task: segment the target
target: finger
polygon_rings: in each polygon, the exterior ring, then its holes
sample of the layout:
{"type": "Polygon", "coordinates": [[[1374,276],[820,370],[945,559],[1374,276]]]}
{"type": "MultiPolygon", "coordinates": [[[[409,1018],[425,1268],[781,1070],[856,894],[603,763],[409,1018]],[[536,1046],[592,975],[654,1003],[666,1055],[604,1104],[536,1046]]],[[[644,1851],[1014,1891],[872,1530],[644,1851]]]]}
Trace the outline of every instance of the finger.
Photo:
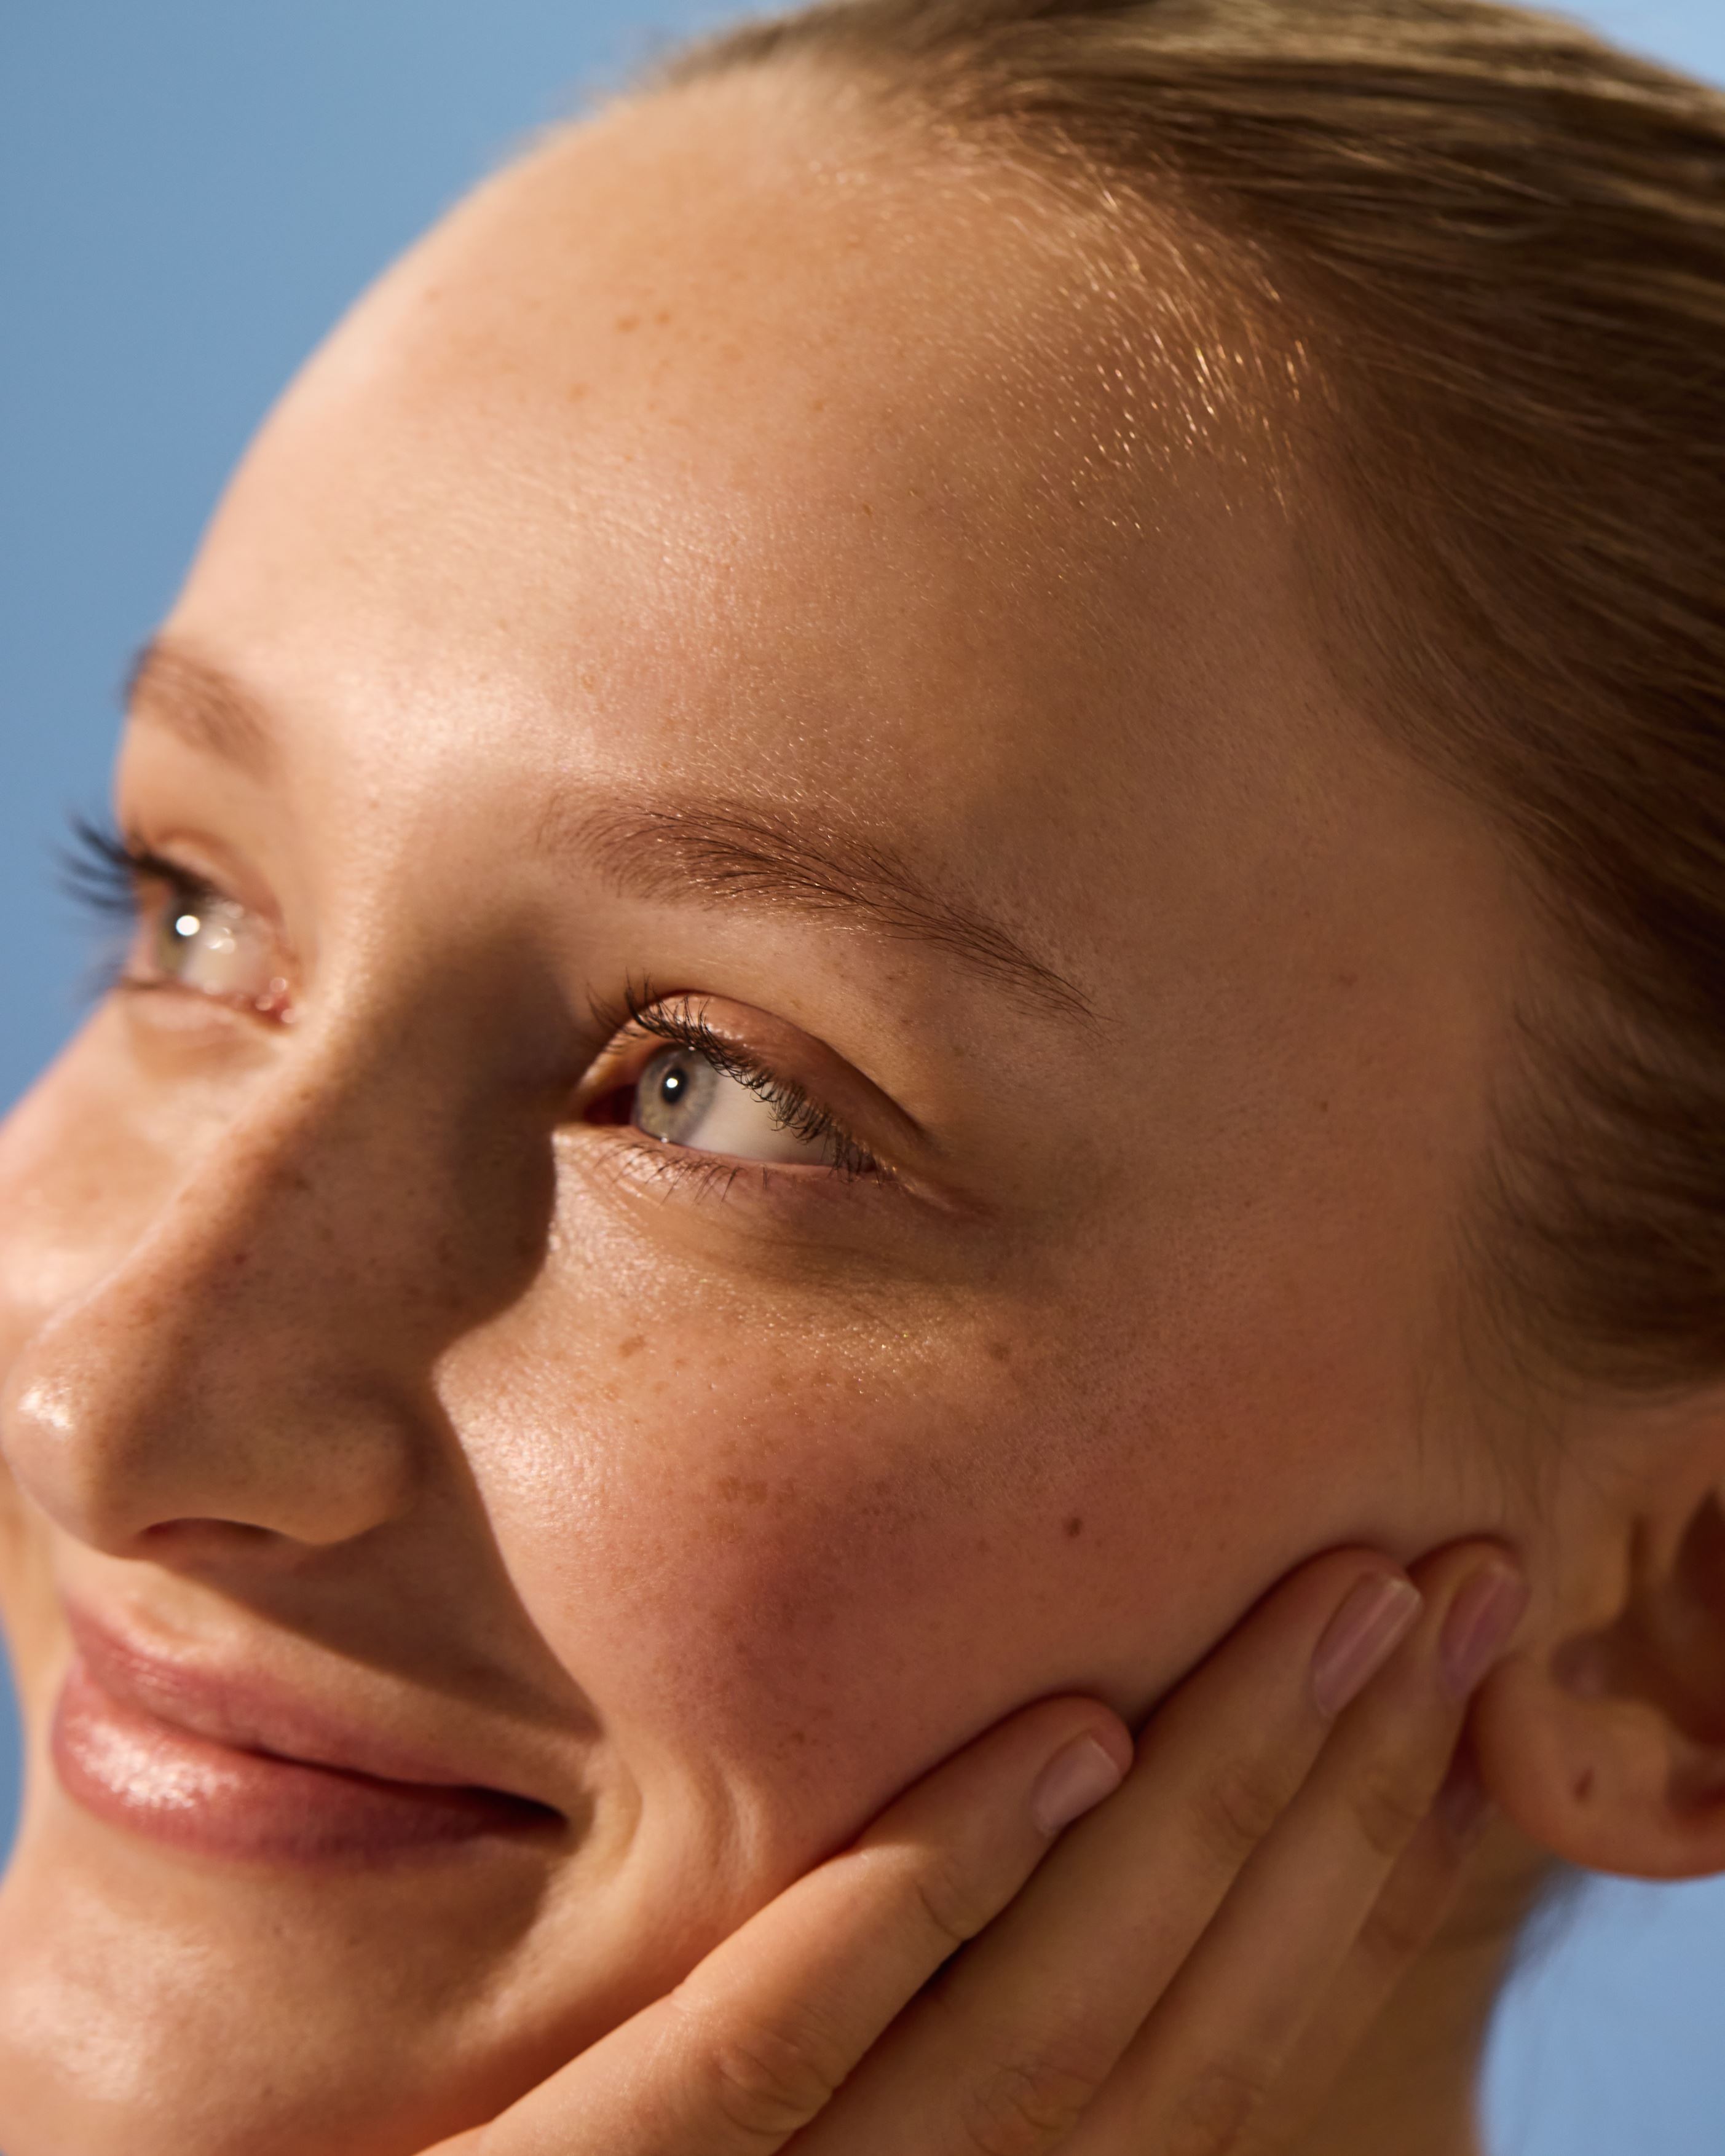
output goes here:
{"type": "Polygon", "coordinates": [[[1455,1748],[1468,1697],[1519,1620],[1527,1598],[1519,1572],[1503,1552],[1477,1543],[1447,1550],[1419,1570],[1426,1605],[1414,1634],[1342,1722],[1306,1784],[1088,2112],[1074,2153],[1141,2146],[1203,2155],[1237,2147],[1281,2081],[1302,2033],[1341,1975],[1403,1854],[1430,1812],[1455,1748]]]}
{"type": "MultiPolygon", "coordinates": [[[[1284,2131],[1261,2148],[1281,2148],[1308,2124],[1350,2061],[1360,2051],[1392,1994],[1432,1943],[1454,1904],[1471,1856],[1491,1818],[1491,1810],[1469,1760],[1454,1764],[1431,1813],[1404,1851],[1322,2005],[1300,2034],[1293,2056],[1276,2092],[1276,2112],[1284,2131]]],[[[1480,1952],[1500,1951],[1496,1931],[1481,1942],[1480,1952]]]]}
{"type": "Polygon", "coordinates": [[[425,2156],[769,2156],[819,2112],[865,2053],[942,1962],[989,1922],[1021,1887],[1065,1824],[1117,1788],[1131,1763],[1132,1742],[1122,1723],[1094,1700],[1042,1702],[992,1730],[900,1798],[852,1847],[804,1876],[716,1948],[677,1989],[611,2033],[488,2128],[427,2152],[425,2156]]]}
{"type": "Polygon", "coordinates": [[[1005,1913],[877,2048],[807,2140],[808,2156],[871,2156],[913,2145],[917,2156],[973,2156],[976,2148],[1026,2153],[1055,2147],[1082,2113],[1214,1917],[1254,1851],[1303,1783],[1342,1702],[1394,1648],[1420,1608],[1417,1590],[1386,1558],[1366,1551],[1328,1553],[1282,1584],[1164,1705],[1147,1729],[1128,1784],[1061,1845],[1005,1913]]]}

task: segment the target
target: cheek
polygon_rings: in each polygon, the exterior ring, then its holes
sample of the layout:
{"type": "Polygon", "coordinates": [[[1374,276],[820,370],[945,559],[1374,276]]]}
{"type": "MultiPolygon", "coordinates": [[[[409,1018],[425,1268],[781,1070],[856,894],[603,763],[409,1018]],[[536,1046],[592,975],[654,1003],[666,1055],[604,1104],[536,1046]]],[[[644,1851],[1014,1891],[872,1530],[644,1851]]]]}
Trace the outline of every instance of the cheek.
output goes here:
{"type": "Polygon", "coordinates": [[[1197,1382],[1191,1357],[1169,1355],[1163,1383],[1114,1338],[1077,1355],[1043,1312],[950,1315],[937,1331],[691,1319],[653,1332],[621,1323],[578,1363],[552,1359],[550,1338],[498,1340],[451,1401],[516,1591],[633,1768],[654,1758],[680,1776],[721,1781],[771,1836],[793,1836],[798,1858],[853,1830],[896,1789],[1004,1713],[1050,1691],[1090,1691],[1135,1717],[1190,1663],[1288,1561],[1326,1539],[1322,1517],[1346,1502],[1332,1428],[1323,1475],[1297,1433],[1266,1424],[1259,1383],[1197,1382]]]}
{"type": "MultiPolygon", "coordinates": [[[[1039,1581],[1063,1543],[1058,1478],[1016,1446],[1004,1399],[948,1383],[919,1356],[914,1383],[898,1373],[893,1341],[774,1330],[754,1338],[685,1318],[665,1337],[619,1331],[606,1353],[546,1376],[544,1393],[461,1417],[492,1526],[528,1610],[620,1742],[711,1762],[729,1780],[810,1786],[855,1780],[871,1756],[889,1774],[965,1718],[964,1692],[992,1693],[964,1652],[1009,1574],[1039,1581]]],[[[516,1379],[530,1359],[506,1351],[498,1356],[498,1378],[516,1379]]],[[[990,1645],[1003,1671],[1016,1659],[1009,1639],[990,1645]]]]}

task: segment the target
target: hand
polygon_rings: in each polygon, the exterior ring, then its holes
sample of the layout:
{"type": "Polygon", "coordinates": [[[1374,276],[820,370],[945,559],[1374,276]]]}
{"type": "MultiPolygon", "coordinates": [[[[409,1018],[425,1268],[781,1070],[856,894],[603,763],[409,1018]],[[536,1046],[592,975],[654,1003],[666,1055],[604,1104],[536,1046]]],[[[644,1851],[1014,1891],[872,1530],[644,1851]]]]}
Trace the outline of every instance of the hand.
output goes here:
{"type": "Polygon", "coordinates": [[[1096,1701],[1041,1702],[998,1726],[900,1797],[854,1846],[799,1880],[710,1954],[680,1986],[605,2037],[487,2127],[443,2143],[425,2156],[1117,2156],[1152,2147],[1198,2156],[1260,2146],[1337,2071],[1446,1908],[1483,1808],[1464,1778],[1446,1779],[1471,1692],[1507,1644],[1524,1600],[1512,1563],[1495,1546],[1475,1542],[1439,1552],[1408,1576],[1367,1551],[1329,1553],[1285,1580],[1157,1712],[1132,1756],[1126,1728],[1096,1701]]]}

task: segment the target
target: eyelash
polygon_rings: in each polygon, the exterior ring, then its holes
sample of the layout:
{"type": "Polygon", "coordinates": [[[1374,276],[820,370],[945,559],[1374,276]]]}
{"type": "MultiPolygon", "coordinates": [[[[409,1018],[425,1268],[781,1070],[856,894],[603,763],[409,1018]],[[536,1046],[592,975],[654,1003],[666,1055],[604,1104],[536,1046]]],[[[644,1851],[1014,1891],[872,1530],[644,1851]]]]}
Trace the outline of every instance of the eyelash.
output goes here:
{"type": "MultiPolygon", "coordinates": [[[[135,842],[117,830],[81,817],[71,819],[69,844],[61,851],[61,884],[74,902],[103,924],[136,924],[140,918],[145,887],[159,886],[176,904],[195,906],[223,896],[212,883],[182,865],[135,842]]],[[[122,952],[103,954],[92,988],[100,995],[127,981],[126,954],[122,952]]]]}
{"type": "MultiPolygon", "coordinates": [[[[706,1020],[703,999],[690,993],[661,998],[645,981],[628,985],[620,1005],[593,1004],[596,1026],[608,1035],[659,1040],[707,1060],[723,1075],[746,1087],[769,1108],[778,1127],[813,1144],[826,1144],[831,1153],[830,1171],[847,1179],[880,1177],[885,1172],[879,1160],[797,1081],[780,1078],[737,1043],[721,1035],[706,1020]]],[[[732,1180],[744,1164],[654,1142],[654,1152],[668,1172],[732,1180]]]]}
{"type": "MultiPolygon", "coordinates": [[[[831,1172],[848,1179],[881,1177],[886,1172],[878,1159],[797,1081],[783,1080],[735,1042],[721,1035],[706,1019],[701,998],[689,993],[661,998],[644,981],[629,983],[619,1006],[593,1004],[595,1027],[606,1039],[625,1035],[656,1040],[701,1056],[767,1104],[779,1127],[812,1143],[829,1147],[831,1172]]],[[[104,922],[136,922],[145,886],[159,886],[177,903],[196,905],[223,896],[206,878],[117,831],[76,817],[62,864],[64,885],[74,901],[104,922]]],[[[729,1186],[743,1164],[653,1141],[651,1156],[662,1173],[729,1186]]],[[[110,988],[126,979],[124,956],[115,956],[103,963],[99,988],[110,988]]]]}
{"type": "Polygon", "coordinates": [[[136,912],[141,885],[157,882],[187,901],[208,901],[221,896],[208,881],[172,860],[85,819],[74,818],[71,824],[71,843],[63,856],[63,880],[73,899],[103,919],[131,919],[136,912]]]}

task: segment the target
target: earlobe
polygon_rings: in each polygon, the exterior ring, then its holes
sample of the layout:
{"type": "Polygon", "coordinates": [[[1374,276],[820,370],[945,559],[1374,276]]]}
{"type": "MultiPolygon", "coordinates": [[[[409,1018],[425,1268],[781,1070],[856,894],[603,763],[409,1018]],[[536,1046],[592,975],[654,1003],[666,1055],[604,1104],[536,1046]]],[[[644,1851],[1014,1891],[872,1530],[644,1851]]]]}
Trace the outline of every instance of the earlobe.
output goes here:
{"type": "Polygon", "coordinates": [[[1486,1681],[1476,1707],[1473,1730],[1481,1773],[1493,1799],[1521,1830],[1564,1861],[1590,1869],[1652,1878],[1694,1877],[1725,1871],[1725,1511],[1716,1487],[1659,1520],[1645,1512],[1625,1524],[1616,1563],[1621,1584],[1615,1609],[1565,1622],[1559,1614],[1530,1622],[1522,1647],[1486,1681]]]}

